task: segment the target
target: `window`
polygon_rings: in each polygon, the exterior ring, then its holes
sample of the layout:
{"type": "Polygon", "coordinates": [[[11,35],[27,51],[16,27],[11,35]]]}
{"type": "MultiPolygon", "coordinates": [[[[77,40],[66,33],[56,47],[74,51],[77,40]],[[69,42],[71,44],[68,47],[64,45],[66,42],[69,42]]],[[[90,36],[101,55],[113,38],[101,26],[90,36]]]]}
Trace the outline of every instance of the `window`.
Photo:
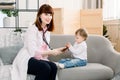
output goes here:
{"type": "Polygon", "coordinates": [[[5,15],[0,12],[0,27],[3,27],[3,18],[7,15],[5,15]]]}
{"type": "Polygon", "coordinates": [[[120,0],[103,0],[103,19],[106,20],[120,19],[120,0]]]}

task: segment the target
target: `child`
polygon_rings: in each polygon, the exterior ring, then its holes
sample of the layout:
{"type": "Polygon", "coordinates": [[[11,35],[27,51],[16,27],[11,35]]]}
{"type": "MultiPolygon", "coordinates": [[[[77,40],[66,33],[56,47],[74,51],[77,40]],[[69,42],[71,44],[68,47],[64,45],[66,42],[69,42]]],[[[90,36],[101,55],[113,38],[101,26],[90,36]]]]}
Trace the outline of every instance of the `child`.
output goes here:
{"type": "Polygon", "coordinates": [[[88,35],[86,31],[83,29],[82,28],[78,29],[75,33],[75,42],[73,46],[72,47],[71,43],[67,43],[66,46],[71,52],[72,54],[71,55],[75,58],[71,59],[69,58],[65,59],[61,59],[59,62],[58,64],[57,62],[57,66],[60,68],[68,68],[80,66],[85,66],[87,63],[87,45],[85,40],[87,39],[88,35]]]}

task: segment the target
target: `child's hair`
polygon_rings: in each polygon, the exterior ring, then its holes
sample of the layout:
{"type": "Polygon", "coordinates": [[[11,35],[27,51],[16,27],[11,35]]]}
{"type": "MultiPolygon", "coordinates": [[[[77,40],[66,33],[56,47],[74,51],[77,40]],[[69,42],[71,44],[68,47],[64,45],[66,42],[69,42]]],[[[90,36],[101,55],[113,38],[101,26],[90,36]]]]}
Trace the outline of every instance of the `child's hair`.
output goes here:
{"type": "Polygon", "coordinates": [[[86,30],[82,28],[78,29],[75,33],[75,35],[79,34],[80,36],[84,37],[85,41],[87,39],[88,35],[86,30]]]}

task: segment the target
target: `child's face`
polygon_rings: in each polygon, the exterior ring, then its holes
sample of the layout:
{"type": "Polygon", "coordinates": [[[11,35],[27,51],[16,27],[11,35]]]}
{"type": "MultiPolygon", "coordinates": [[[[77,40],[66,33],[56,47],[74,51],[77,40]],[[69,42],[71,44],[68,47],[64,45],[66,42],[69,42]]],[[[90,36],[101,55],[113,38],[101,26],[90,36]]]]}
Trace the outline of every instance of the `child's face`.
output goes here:
{"type": "Polygon", "coordinates": [[[76,35],[75,36],[75,41],[78,43],[80,43],[86,39],[78,34],[76,35]]]}

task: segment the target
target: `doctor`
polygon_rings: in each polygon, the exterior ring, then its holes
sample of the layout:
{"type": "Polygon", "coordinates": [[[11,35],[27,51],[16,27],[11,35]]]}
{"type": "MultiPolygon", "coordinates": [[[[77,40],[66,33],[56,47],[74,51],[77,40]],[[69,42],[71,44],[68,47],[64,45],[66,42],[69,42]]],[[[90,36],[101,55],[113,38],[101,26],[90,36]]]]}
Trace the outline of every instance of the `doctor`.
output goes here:
{"type": "MultiPolygon", "coordinates": [[[[31,26],[30,25],[26,33],[25,37],[24,46],[19,52],[15,59],[14,59],[11,71],[11,76],[12,80],[27,80],[27,74],[30,74],[35,75],[35,80],[55,80],[56,75],[57,71],[57,67],[56,64],[48,60],[48,56],[50,55],[54,55],[55,56],[62,53],[62,50],[65,48],[63,47],[51,50],[49,45],[50,39],[50,32],[52,32],[54,28],[53,15],[54,14],[53,10],[51,6],[47,4],[43,4],[39,9],[37,15],[35,23],[31,26]]],[[[30,15],[29,17],[31,17],[30,15]]]]}

